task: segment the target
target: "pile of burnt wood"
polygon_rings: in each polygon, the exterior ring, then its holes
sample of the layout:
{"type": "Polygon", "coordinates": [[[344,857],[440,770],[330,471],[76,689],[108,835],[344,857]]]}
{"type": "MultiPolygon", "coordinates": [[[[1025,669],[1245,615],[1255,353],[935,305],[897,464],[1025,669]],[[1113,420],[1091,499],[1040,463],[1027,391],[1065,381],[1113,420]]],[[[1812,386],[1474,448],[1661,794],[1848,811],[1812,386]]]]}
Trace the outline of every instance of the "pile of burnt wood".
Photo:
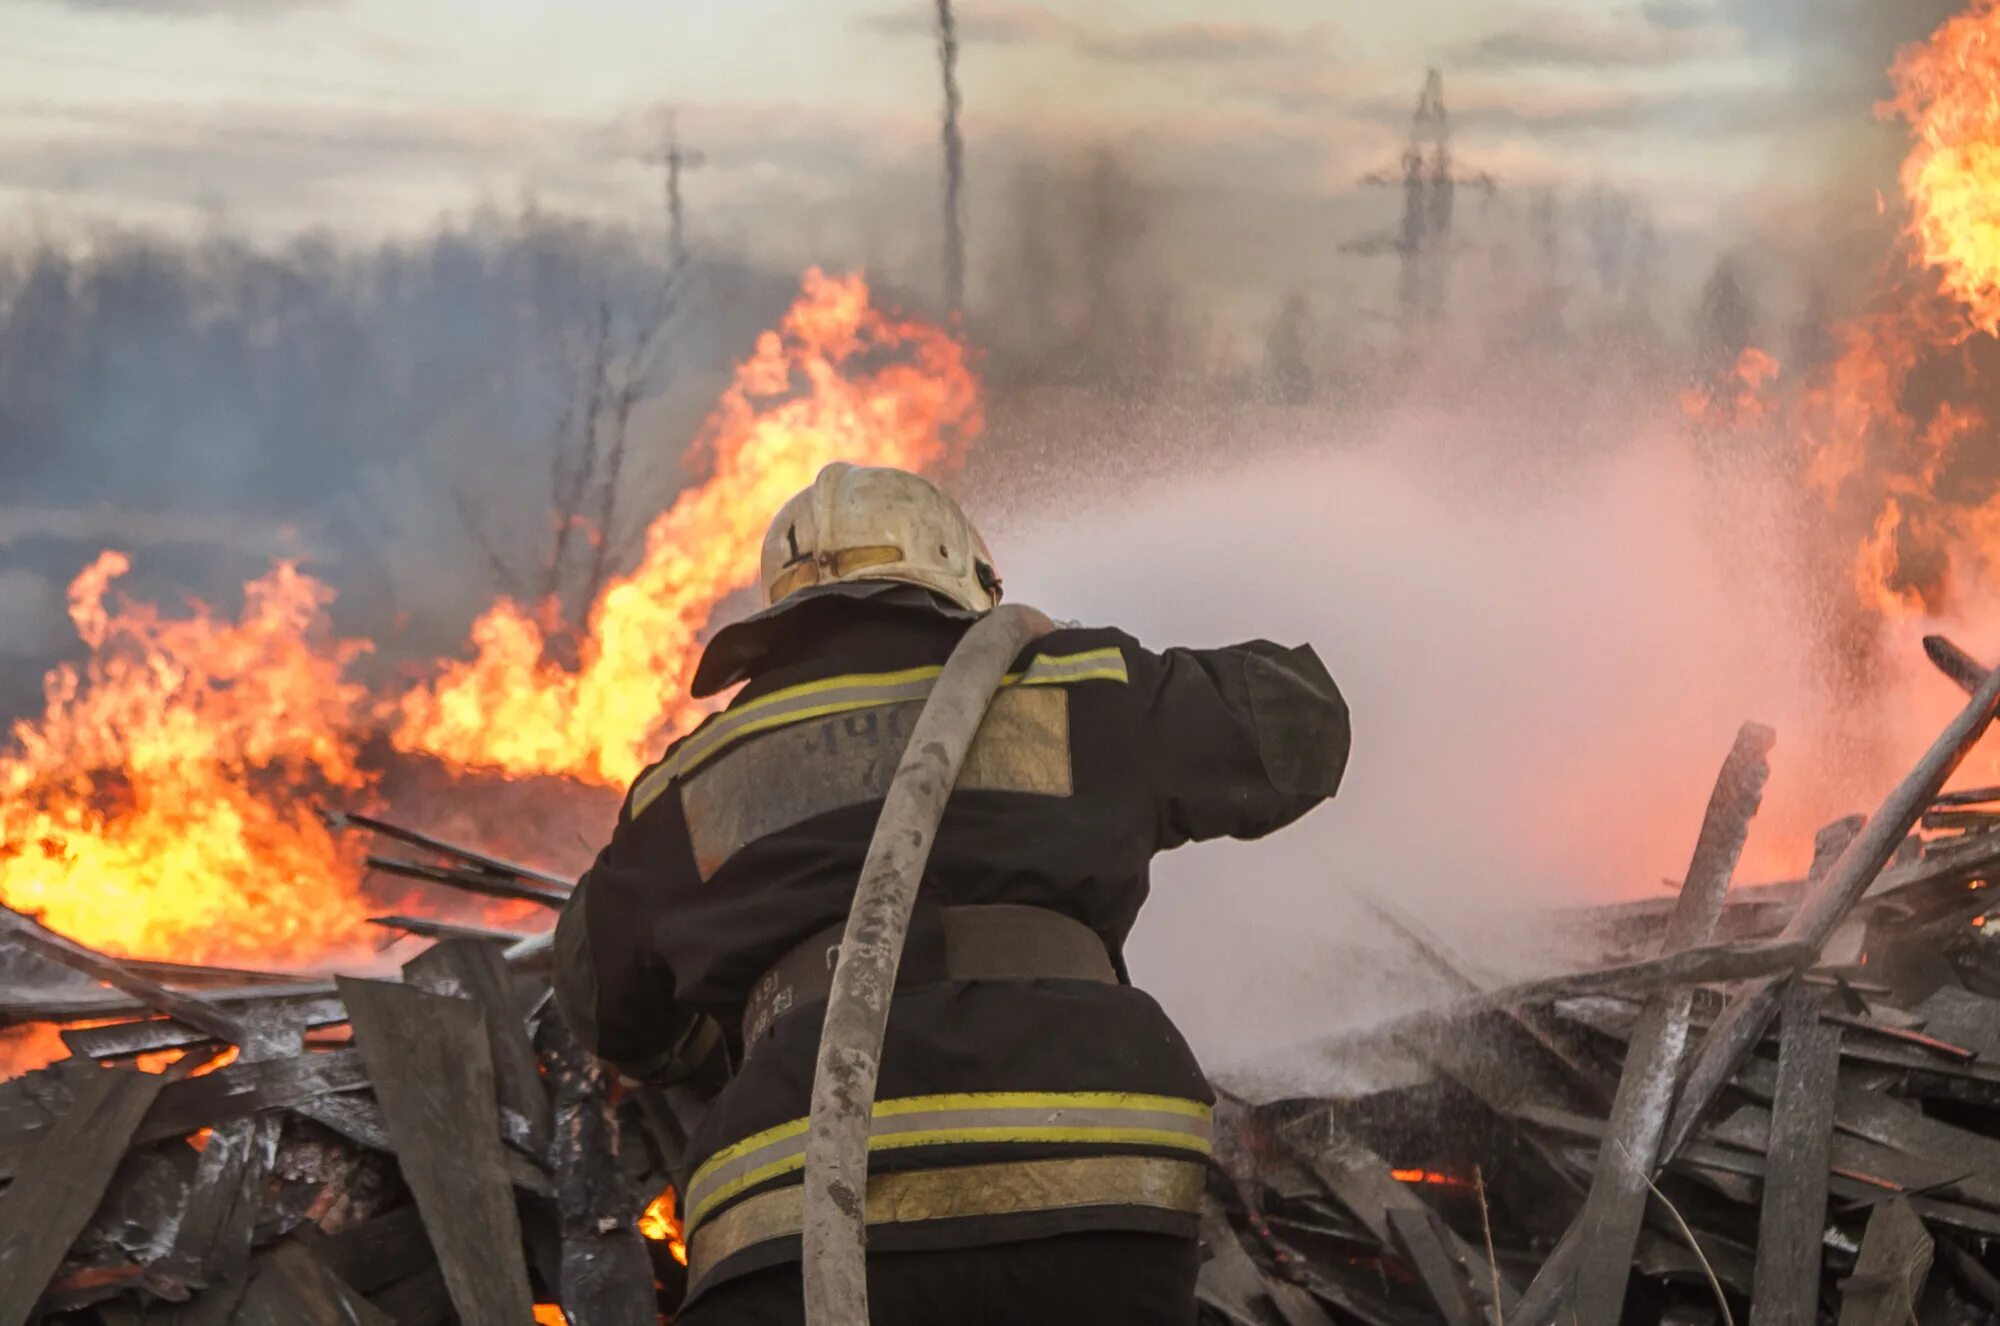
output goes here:
{"type": "MultiPolygon", "coordinates": [[[[1725,763],[1678,896],[1567,916],[1562,950],[1604,955],[1593,969],[1498,989],[1419,921],[1382,911],[1409,954],[1453,996],[1425,1011],[1286,1055],[1296,1092],[1221,1090],[1200,1292],[1203,1321],[1237,1323],[1780,1323],[1900,1326],[2000,1320],[2000,1039],[2000,944],[1982,926],[2000,870],[2000,791],[1939,792],[2000,709],[2000,679],[1940,644],[1934,652],[1974,701],[1874,815],[1830,826],[1806,880],[1728,888],[1765,780],[1771,733],[1746,726],[1725,763]]],[[[549,996],[546,939],[391,916],[383,924],[437,941],[393,977],[328,981],[106,959],[11,913],[0,913],[0,1023],[57,1025],[72,1057],[0,1088],[0,1326],[41,1319],[85,1323],[646,1323],[671,1318],[685,1279],[670,1239],[641,1237],[643,1202],[669,1187],[686,1151],[682,1101],[611,1077],[579,1049],[549,996]]],[[[566,882],[381,823],[349,817],[346,824],[400,841],[375,867],[481,893],[560,904],[566,882]]]]}
{"type": "MultiPolygon", "coordinates": [[[[685,1281],[666,1211],[648,1216],[644,1201],[666,1192],[687,1140],[670,1101],[650,1089],[620,1089],[576,1043],[550,996],[546,939],[404,917],[380,917],[383,926],[436,938],[393,979],[302,980],[281,975],[112,960],[53,934],[22,915],[0,910],[0,1024],[58,1023],[71,1057],[0,1086],[0,1322],[316,1324],[563,1321],[654,1323],[679,1300],[685,1281]]],[[[487,894],[561,904],[567,883],[360,816],[342,822],[395,838],[410,852],[370,859],[375,868],[487,894]]]]}
{"type": "Polygon", "coordinates": [[[1746,726],[1722,771],[1679,898],[1599,909],[1569,919],[1568,943],[1611,955],[1612,967],[1496,990],[1480,985],[1474,965],[1412,920],[1382,910],[1416,962],[1462,993],[1452,1004],[1288,1054],[1284,1068],[1313,1082],[1310,1092],[1225,1099],[1219,1118],[1217,1201],[1207,1220],[1202,1316],[1209,1323],[1579,1323],[1901,1326],[2000,1321],[2000,894],[2000,789],[1938,792],[2000,707],[2000,679],[1935,639],[1931,655],[1975,699],[1877,813],[1829,826],[1806,881],[1727,890],[1764,778],[1771,733],[1746,726]]]}

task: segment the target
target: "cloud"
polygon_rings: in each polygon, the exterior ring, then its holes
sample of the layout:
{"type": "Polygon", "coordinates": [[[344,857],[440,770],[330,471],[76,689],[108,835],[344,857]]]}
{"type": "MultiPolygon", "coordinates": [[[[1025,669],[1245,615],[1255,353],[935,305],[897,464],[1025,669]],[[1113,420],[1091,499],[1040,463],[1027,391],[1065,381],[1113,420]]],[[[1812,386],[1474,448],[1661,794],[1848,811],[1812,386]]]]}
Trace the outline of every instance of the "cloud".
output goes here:
{"type": "Polygon", "coordinates": [[[1460,47],[1453,63],[1478,68],[1535,66],[1585,68],[1666,66],[1731,54],[1738,43],[1737,33],[1717,20],[1721,16],[1703,7],[1674,0],[1662,0],[1639,10],[1608,16],[1591,15],[1567,9],[1542,8],[1522,13],[1509,25],[1460,47]]]}
{"type": "Polygon", "coordinates": [[[1182,23],[1148,28],[1127,33],[1101,32],[1081,36],[1078,48],[1098,58],[1144,63],[1213,62],[1258,61],[1288,56],[1299,49],[1298,36],[1266,25],[1237,22],[1182,23]]]}
{"type": "MultiPolygon", "coordinates": [[[[1066,46],[1089,59],[1134,64],[1229,64],[1286,59],[1321,41],[1326,30],[1316,27],[1301,33],[1261,24],[1236,21],[1188,22],[1125,30],[1084,24],[1037,4],[998,0],[960,0],[954,12],[961,41],[1013,46],[1040,44],[1066,46]]],[[[935,32],[934,13],[912,7],[868,14],[855,21],[862,30],[879,35],[930,38],[935,32]]]]}
{"type": "Polygon", "coordinates": [[[47,3],[70,10],[162,18],[220,15],[236,17],[278,17],[289,13],[344,4],[347,0],[42,0],[47,3]]]}
{"type": "MultiPolygon", "coordinates": [[[[1019,45],[1067,41],[1078,35],[1076,23],[1036,3],[1013,3],[1009,0],[974,0],[973,4],[962,1],[953,8],[960,41],[1004,45],[1019,45]]],[[[862,30],[885,36],[921,36],[928,39],[936,32],[935,12],[910,6],[861,16],[854,23],[862,30]]]]}

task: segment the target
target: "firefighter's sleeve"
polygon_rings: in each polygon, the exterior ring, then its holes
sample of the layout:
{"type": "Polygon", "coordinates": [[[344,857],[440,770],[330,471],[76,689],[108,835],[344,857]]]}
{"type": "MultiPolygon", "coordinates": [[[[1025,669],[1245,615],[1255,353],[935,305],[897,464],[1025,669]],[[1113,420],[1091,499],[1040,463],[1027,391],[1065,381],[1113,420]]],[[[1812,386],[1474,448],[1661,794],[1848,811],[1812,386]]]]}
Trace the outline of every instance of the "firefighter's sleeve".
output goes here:
{"type": "Polygon", "coordinates": [[[1293,822],[1337,792],[1348,760],[1351,736],[1348,707],[1329,672],[1311,647],[1286,648],[1262,640],[1215,650],[1175,649],[1147,657],[1140,669],[1150,683],[1148,723],[1154,770],[1160,848],[1220,837],[1257,838],[1293,822]]]}
{"type": "Polygon", "coordinates": [[[656,872],[647,870],[649,825],[635,826],[623,812],[617,830],[564,907],[554,935],[555,994],[565,1018],[585,1046],[636,1079],[669,1082],[685,1079],[708,1064],[722,1049],[720,1030],[713,1020],[675,1003],[673,975],[661,960],[652,936],[660,923],[656,890],[647,885],[656,872]]]}

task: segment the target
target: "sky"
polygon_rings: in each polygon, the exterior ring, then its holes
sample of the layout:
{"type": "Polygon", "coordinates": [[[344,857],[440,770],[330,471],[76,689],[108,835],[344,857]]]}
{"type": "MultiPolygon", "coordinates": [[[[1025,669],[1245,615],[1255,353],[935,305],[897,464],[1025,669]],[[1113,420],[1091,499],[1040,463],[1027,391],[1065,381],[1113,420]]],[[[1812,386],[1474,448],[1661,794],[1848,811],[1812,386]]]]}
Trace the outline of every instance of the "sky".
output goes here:
{"type": "MultiPolygon", "coordinates": [[[[51,229],[111,223],[188,230],[221,223],[268,238],[319,228],[362,237],[417,231],[444,215],[531,199],[567,210],[657,218],[667,111],[704,162],[686,181],[694,236],[795,235],[808,244],[834,215],[935,177],[938,92],[929,0],[6,0],[0,7],[0,220],[51,229]]],[[[1515,186],[1604,184],[1641,196],[1668,227],[1727,226],[1820,179],[1825,158],[1798,151],[1804,140],[1865,138],[1894,41],[1922,34],[1947,0],[1397,0],[959,0],[972,208],[1020,160],[1108,145],[1145,176],[1240,197],[1341,194],[1371,170],[1393,168],[1427,64],[1446,69],[1460,161],[1515,186]]]]}

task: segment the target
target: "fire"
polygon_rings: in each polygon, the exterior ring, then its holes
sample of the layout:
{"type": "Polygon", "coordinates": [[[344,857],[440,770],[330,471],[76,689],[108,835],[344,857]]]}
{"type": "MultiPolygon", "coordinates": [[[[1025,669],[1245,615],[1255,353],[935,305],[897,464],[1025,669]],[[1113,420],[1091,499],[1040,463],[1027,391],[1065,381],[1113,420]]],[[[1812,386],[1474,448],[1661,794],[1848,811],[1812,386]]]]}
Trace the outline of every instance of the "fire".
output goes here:
{"type": "Polygon", "coordinates": [[[923,469],[938,464],[978,433],[982,423],[978,386],[961,343],[931,325],[894,319],[873,307],[861,277],[828,277],[814,270],[779,329],[764,333],[707,422],[688,459],[708,476],[683,492],[650,527],[639,568],[608,586],[593,605],[574,669],[550,656],[540,614],[532,606],[502,600],[472,627],[473,658],[447,664],[434,682],[402,697],[394,740],[399,749],[434,754],[459,767],[491,767],[512,774],[554,774],[611,785],[627,782],[656,754],[660,743],[690,729],[707,710],[688,696],[700,633],[723,598],[755,582],[762,532],[772,512],[832,460],[923,469]]]}
{"type": "Polygon", "coordinates": [[[687,1253],[684,1237],[684,1225],[676,1218],[677,1196],[676,1189],[670,1186],[649,1203],[639,1219],[638,1228],[646,1239],[656,1242],[665,1242],[672,1257],[683,1265],[687,1264],[687,1253]]]}
{"type": "Polygon", "coordinates": [[[1973,399],[1975,383],[1959,352],[1970,336],[2000,332],[2000,0],[1978,0],[1969,11],[1946,23],[1928,41],[1901,51],[1890,72],[1896,94],[1878,109],[1908,121],[1913,142],[1901,171],[1913,265],[1935,275],[1935,288],[1897,287],[1884,292],[1873,309],[1832,329],[1840,353],[1808,384],[1778,401],[1774,363],[1759,351],[1746,353],[1732,383],[1683,402],[1697,422],[1771,426],[1791,441],[1804,488],[1818,499],[1850,548],[1848,576],[1857,605],[1883,624],[1963,614],[1991,603],[2000,587],[2000,486],[1970,456],[1992,426],[1973,399]]]}
{"type": "Polygon", "coordinates": [[[1901,51],[1890,72],[1897,94],[1885,107],[1910,122],[1914,145],[1903,166],[1900,180],[1913,212],[1911,231],[1924,264],[1938,271],[1943,292],[1964,306],[1971,325],[1989,335],[2000,333],[2000,99],[2000,2],[1975,0],[1969,9],[1937,30],[1929,41],[1901,51]]]}
{"type": "Polygon", "coordinates": [[[290,564],[246,585],[241,617],[227,622],[199,601],[174,618],[145,603],[107,603],[111,583],[130,568],[125,555],[107,551],[70,587],[70,617],[92,653],[87,662],[49,675],[43,717],[15,725],[11,746],[0,749],[0,903],[38,916],[55,930],[113,953],[159,955],[197,961],[303,959],[348,945],[364,933],[357,863],[316,819],[308,796],[315,791],[360,792],[369,782],[356,763],[356,736],[368,697],[344,672],[366,645],[332,639],[323,615],[332,593],[290,564]]]}
{"type": "Polygon", "coordinates": [[[1391,1176],[1395,1181],[1408,1184],[1436,1186],[1454,1189],[1472,1190],[1473,1184],[1469,1181],[1446,1173],[1418,1168],[1406,1169],[1391,1169],[1391,1176]]]}

